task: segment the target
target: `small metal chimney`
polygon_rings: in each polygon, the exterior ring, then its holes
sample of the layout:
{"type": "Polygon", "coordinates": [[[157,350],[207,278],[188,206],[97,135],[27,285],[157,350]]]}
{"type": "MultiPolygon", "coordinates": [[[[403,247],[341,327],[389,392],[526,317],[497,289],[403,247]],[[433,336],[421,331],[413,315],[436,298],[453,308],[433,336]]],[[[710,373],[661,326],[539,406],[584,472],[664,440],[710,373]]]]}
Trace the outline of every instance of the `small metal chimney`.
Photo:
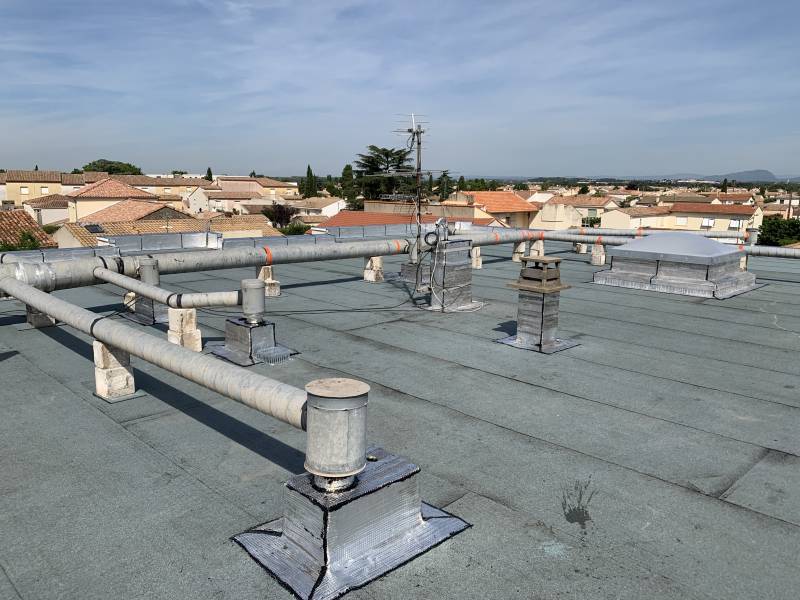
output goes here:
{"type": "MultiPolygon", "coordinates": [[[[133,306],[133,312],[122,315],[128,319],[146,325],[160,324],[168,323],[168,307],[165,305],[148,298],[140,297],[136,297],[133,306]]],[[[139,279],[144,283],[158,287],[160,284],[160,277],[157,259],[150,257],[141,257],[139,260],[139,279]]],[[[126,293],[126,303],[130,301],[126,293]]]]}
{"type": "Polygon", "coordinates": [[[560,292],[571,287],[562,283],[560,279],[559,258],[539,256],[526,256],[521,258],[523,264],[518,281],[508,285],[519,290],[517,334],[496,341],[519,348],[550,354],[578,345],[575,341],[557,338],[557,334],[560,292]]]}
{"type": "Polygon", "coordinates": [[[265,307],[265,281],[261,279],[246,279],[241,281],[242,317],[225,319],[225,344],[212,346],[212,353],[233,363],[242,366],[249,366],[260,363],[277,364],[284,362],[293,354],[292,350],[277,344],[275,323],[264,320],[265,307]]]}

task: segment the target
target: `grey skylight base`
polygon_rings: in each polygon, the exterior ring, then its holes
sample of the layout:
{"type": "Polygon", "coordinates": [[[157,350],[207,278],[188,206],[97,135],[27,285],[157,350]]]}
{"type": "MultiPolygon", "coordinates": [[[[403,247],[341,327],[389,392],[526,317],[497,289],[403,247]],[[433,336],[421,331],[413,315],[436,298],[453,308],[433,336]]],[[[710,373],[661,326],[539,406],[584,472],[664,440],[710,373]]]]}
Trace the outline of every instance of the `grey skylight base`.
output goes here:
{"type": "Polygon", "coordinates": [[[739,264],[745,252],[739,247],[720,243],[694,234],[680,233],[660,233],[632,241],[609,251],[611,258],[611,268],[594,273],[593,280],[596,284],[697,297],[725,299],[757,288],[754,274],[741,270],[739,264]]]}
{"type": "Polygon", "coordinates": [[[375,447],[368,452],[372,459],[358,476],[354,487],[339,493],[323,493],[312,486],[312,476],[306,473],[293,477],[286,483],[284,516],[233,538],[252,558],[299,598],[304,600],[336,598],[397,568],[469,527],[465,521],[420,501],[417,478],[419,468],[406,460],[375,447]]]}
{"type": "Polygon", "coordinates": [[[520,341],[517,335],[495,340],[495,342],[526,350],[538,352],[545,354],[551,354],[580,345],[577,341],[566,339],[561,339],[557,338],[554,342],[546,344],[530,344],[520,341]]]}

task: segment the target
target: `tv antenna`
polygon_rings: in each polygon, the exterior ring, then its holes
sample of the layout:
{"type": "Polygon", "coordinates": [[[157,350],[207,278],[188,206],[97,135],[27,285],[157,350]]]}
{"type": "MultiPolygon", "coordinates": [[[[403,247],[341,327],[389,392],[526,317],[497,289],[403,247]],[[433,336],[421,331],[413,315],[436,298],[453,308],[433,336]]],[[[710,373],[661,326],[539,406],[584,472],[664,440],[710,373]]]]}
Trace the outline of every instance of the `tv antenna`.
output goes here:
{"type": "Polygon", "coordinates": [[[422,137],[425,132],[421,123],[417,121],[416,115],[413,112],[410,116],[411,120],[411,126],[404,130],[397,130],[397,133],[404,133],[408,135],[408,149],[415,148],[416,156],[414,176],[415,176],[415,218],[417,227],[416,234],[416,242],[411,254],[411,264],[419,264],[420,256],[420,250],[422,243],[421,209],[422,199],[422,137]]]}

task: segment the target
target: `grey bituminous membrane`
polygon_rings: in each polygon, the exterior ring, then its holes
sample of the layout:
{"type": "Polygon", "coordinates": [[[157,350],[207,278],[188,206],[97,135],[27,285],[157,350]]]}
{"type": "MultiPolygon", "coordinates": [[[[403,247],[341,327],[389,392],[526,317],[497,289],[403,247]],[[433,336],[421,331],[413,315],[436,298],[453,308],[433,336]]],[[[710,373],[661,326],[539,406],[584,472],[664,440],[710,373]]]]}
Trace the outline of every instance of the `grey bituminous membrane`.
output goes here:
{"type": "Polygon", "coordinates": [[[379,448],[370,448],[366,468],[357,476],[354,487],[338,493],[323,493],[312,486],[312,476],[306,473],[290,479],[286,486],[283,517],[237,536],[233,539],[274,577],[303,600],[313,599],[328,600],[360,587],[400,566],[469,527],[465,521],[420,501],[417,481],[418,467],[379,448]]]}
{"type": "MultiPolygon", "coordinates": [[[[268,318],[278,325],[283,340],[304,353],[279,367],[249,367],[298,388],[319,377],[350,376],[370,383],[369,440],[418,464],[421,496],[472,524],[471,528],[348,596],[356,599],[611,598],[762,598],[796,600],[800,581],[796,558],[800,540],[800,450],[796,433],[800,427],[800,374],[792,357],[800,350],[800,324],[793,309],[800,298],[800,261],[753,257],[748,268],[770,285],[724,301],[592,285],[593,269],[566,244],[546,242],[546,252],[562,257],[562,279],[573,287],[560,295],[559,330],[582,345],[553,355],[519,351],[494,343],[517,320],[517,292],[505,286],[520,273],[510,245],[483,249],[484,269],[473,271],[473,296],[490,302],[478,313],[431,313],[406,304],[407,287],[362,282],[362,259],[278,266],[285,296],[267,301],[268,318]],[[590,477],[596,493],[586,508],[585,530],[562,511],[562,489],[590,477]]],[[[291,594],[229,539],[255,525],[281,518],[285,482],[303,470],[304,433],[134,358],[137,386],[148,394],[112,405],[93,397],[83,385],[94,373],[90,340],[66,326],[16,332],[25,308],[14,301],[0,303],[0,597],[89,600],[115,598],[291,598],[291,594]]],[[[164,277],[165,286],[185,292],[234,290],[252,268],[164,277]]],[[[57,291],[58,296],[104,314],[121,308],[121,293],[110,285],[57,291]]],[[[225,316],[197,311],[205,341],[223,339],[225,316]]],[[[399,270],[405,256],[385,261],[385,270],[399,270]]]]}

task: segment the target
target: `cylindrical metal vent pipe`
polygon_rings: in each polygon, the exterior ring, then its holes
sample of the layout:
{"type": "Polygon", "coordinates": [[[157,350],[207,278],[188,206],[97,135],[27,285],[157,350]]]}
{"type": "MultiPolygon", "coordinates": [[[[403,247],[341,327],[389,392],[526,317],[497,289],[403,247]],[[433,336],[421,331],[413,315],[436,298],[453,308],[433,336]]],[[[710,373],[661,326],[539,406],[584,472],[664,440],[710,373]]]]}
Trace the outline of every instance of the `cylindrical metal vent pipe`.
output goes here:
{"type": "Polygon", "coordinates": [[[160,285],[160,278],[157,259],[150,257],[141,257],[139,260],[139,277],[142,282],[149,285],[156,286],[156,287],[160,285]]]}
{"type": "Polygon", "coordinates": [[[260,279],[243,279],[241,283],[242,309],[245,320],[249,323],[256,324],[263,322],[263,317],[266,310],[265,297],[265,282],[260,279]]]}
{"type": "Polygon", "coordinates": [[[360,381],[343,378],[332,378],[313,381],[306,385],[307,399],[307,443],[305,469],[314,475],[314,485],[325,491],[332,491],[352,485],[355,475],[363,470],[366,464],[366,423],[369,385],[360,381]]]}

